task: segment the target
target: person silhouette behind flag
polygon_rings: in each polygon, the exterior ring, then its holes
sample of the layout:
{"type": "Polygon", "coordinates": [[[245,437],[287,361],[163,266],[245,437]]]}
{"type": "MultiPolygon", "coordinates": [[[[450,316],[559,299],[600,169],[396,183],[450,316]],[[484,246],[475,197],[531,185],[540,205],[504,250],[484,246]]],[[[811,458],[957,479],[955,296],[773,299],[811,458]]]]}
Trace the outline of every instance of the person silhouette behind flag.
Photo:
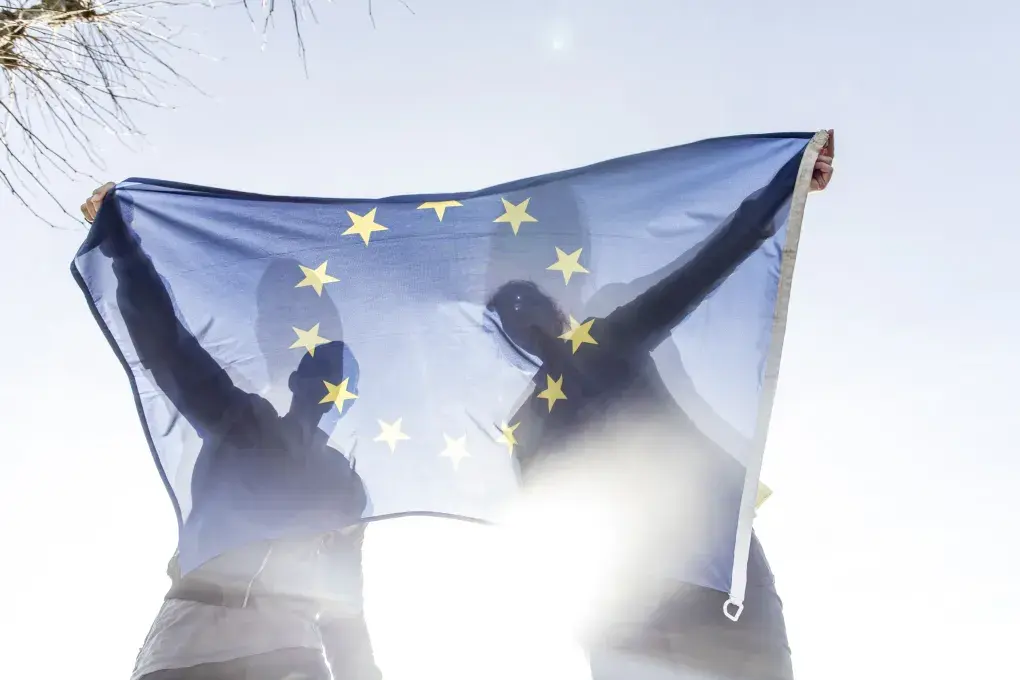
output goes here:
{"type": "MultiPolygon", "coordinates": [[[[601,308],[602,317],[586,316],[584,324],[570,324],[562,308],[532,280],[512,280],[500,285],[486,305],[498,317],[502,330],[521,355],[539,360],[533,390],[509,421],[517,442],[516,455],[525,487],[543,484],[555,500],[560,485],[602,475],[592,486],[635,533],[646,533],[641,545],[659,560],[695,558],[713,554],[731,554],[745,471],[731,455],[704,434],[668,392],[651,354],[724,278],[775,233],[775,217],[787,199],[800,163],[799,155],[782,169],[771,184],[747,198],[715,234],[663,270],[623,288],[597,293],[588,307],[601,308]],[[570,336],[580,328],[596,342],[572,342],[570,336]],[[728,536],[727,546],[714,543],[718,536],[728,536]]],[[[620,634],[607,632],[621,622],[605,620],[589,641],[594,680],[637,678],[651,671],[673,679],[701,672],[714,679],[790,680],[792,667],[781,605],[769,566],[757,538],[752,536],[744,614],[736,623],[724,618],[725,592],[679,582],[641,622],[620,634]]],[[[831,140],[816,162],[811,190],[824,190],[832,174],[832,145],[831,140]]],[[[604,604],[611,611],[628,592],[621,580],[619,591],[608,595],[604,604]]]]}
{"type": "MultiPolygon", "coordinates": [[[[190,513],[182,529],[180,549],[210,557],[198,568],[182,574],[176,554],[168,570],[172,585],[137,658],[132,680],[275,680],[290,676],[316,680],[338,677],[369,680],[378,678],[362,610],[361,546],[364,527],[357,524],[367,503],[363,484],[346,457],[331,446],[320,424],[335,405],[324,397],[324,381],[356,391],[357,362],[343,341],[328,342],[303,355],[285,383],[291,394],[290,409],[282,417],[266,398],[242,390],[178,319],[171,294],[133,232],[120,215],[101,215],[92,240],[113,261],[118,303],[141,364],[203,440],[192,476],[190,513]],[[334,524],[336,531],[311,531],[306,528],[334,524]],[[221,555],[215,546],[229,546],[221,555]]],[[[279,387],[280,365],[270,348],[277,306],[260,299],[258,339],[267,358],[269,383],[279,387]]],[[[280,289],[287,272],[299,271],[295,262],[279,261],[268,266],[258,290],[280,289]]],[[[113,186],[107,183],[81,207],[86,219],[92,223],[113,186]]],[[[342,337],[338,316],[331,337],[342,337]]]]}

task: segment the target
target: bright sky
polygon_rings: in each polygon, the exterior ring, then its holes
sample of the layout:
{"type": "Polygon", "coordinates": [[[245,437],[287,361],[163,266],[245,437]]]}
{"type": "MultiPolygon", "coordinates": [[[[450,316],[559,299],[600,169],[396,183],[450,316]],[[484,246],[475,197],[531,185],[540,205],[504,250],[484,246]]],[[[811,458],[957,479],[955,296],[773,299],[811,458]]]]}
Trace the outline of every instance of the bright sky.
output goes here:
{"type": "MultiPolygon", "coordinates": [[[[176,62],[210,97],[179,89],[164,94],[177,109],[137,112],[148,139],[132,148],[102,139],[110,179],[145,176],[268,193],[347,196],[462,190],[711,136],[835,127],[838,169],[831,190],[808,201],[778,395],[763,477],[776,491],[756,523],[784,599],[798,676],[807,680],[998,677],[1014,664],[1020,590],[1014,574],[1020,553],[1007,528],[1017,526],[1020,294],[1014,255],[1020,243],[1011,205],[1017,191],[1018,4],[1000,0],[821,3],[804,0],[688,0],[552,1],[409,0],[414,16],[394,0],[374,0],[378,29],[372,30],[362,1],[318,6],[319,25],[305,24],[311,77],[305,79],[282,20],[264,52],[239,8],[177,10],[171,17],[192,29],[189,44],[223,61],[180,55],[176,62]]],[[[175,520],[141,434],[126,380],[67,271],[84,231],[52,231],[0,195],[0,220],[6,255],[0,274],[2,382],[0,386],[0,520],[5,677],[126,677],[168,583],[164,571],[175,542],[175,520]]],[[[392,593],[410,589],[399,573],[373,568],[370,587],[392,593]]],[[[94,186],[83,183],[55,188],[75,208],[94,186]]],[[[414,558],[445,574],[440,551],[430,546],[414,558]]],[[[386,540],[384,527],[370,537],[369,562],[386,540]]]]}

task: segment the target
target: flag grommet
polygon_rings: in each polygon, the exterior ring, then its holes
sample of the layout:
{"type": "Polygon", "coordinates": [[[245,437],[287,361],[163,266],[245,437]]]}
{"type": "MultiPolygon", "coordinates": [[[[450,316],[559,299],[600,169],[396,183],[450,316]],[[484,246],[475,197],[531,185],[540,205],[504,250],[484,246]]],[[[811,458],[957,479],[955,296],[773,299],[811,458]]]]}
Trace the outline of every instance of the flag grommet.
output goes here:
{"type": "Polygon", "coordinates": [[[724,603],[723,610],[724,615],[729,619],[734,622],[738,621],[744,609],[744,604],[731,598],[724,603]]]}

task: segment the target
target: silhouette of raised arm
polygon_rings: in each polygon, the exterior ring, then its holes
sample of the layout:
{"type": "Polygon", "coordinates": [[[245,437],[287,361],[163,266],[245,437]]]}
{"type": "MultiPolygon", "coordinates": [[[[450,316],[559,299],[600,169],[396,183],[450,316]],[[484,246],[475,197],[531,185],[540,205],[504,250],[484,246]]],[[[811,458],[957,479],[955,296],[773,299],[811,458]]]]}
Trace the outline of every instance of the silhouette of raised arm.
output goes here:
{"type": "Polygon", "coordinates": [[[792,159],[780,170],[769,184],[747,198],[719,229],[693,249],[659,271],[632,283],[633,288],[644,291],[608,315],[606,319],[631,346],[641,346],[649,351],[660,344],[730,273],[776,232],[775,218],[780,209],[789,198],[800,163],[800,155],[792,159]]]}
{"type": "Polygon", "coordinates": [[[116,210],[105,210],[99,215],[96,226],[102,230],[101,250],[112,258],[117,282],[117,303],[141,363],[152,375],[156,383],[186,419],[202,434],[215,430],[221,425],[229,408],[247,395],[235,386],[225,371],[179,320],[169,291],[150,258],[141,248],[137,236],[130,231],[116,210]]]}

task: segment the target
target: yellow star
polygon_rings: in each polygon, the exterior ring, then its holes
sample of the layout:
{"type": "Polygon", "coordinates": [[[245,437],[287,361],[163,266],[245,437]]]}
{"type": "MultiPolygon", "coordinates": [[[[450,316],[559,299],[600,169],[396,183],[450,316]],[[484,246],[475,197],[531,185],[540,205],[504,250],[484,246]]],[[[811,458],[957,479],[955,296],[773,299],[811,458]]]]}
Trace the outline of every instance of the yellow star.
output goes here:
{"type": "Polygon", "coordinates": [[[505,210],[504,214],[494,220],[497,223],[503,222],[510,223],[514,234],[517,235],[521,224],[525,222],[537,222],[538,220],[527,213],[527,209],[530,199],[526,199],[519,204],[515,205],[504,198],[501,199],[505,210]]]}
{"type": "Polygon", "coordinates": [[[579,258],[583,249],[579,249],[569,254],[556,247],[557,261],[546,270],[562,272],[564,278],[565,284],[569,284],[571,276],[575,273],[590,273],[583,266],[579,264],[579,258]]]}
{"type": "Polygon", "coordinates": [[[418,210],[429,209],[434,209],[440,222],[444,219],[445,209],[453,207],[462,207],[462,205],[459,201],[453,200],[449,200],[445,201],[431,201],[421,204],[418,208],[418,210]]]}
{"type": "Polygon", "coordinates": [[[563,376],[555,380],[549,375],[547,375],[547,388],[539,393],[538,398],[548,400],[548,408],[551,413],[553,407],[557,400],[566,400],[567,398],[562,389],[563,376]]]}
{"type": "Polygon", "coordinates": [[[311,286],[319,296],[321,296],[324,284],[336,282],[340,280],[326,273],[327,261],[325,261],[314,269],[299,265],[300,268],[306,277],[294,287],[296,288],[311,286]]]}
{"type": "Polygon", "coordinates": [[[310,355],[314,356],[316,347],[331,341],[318,335],[320,324],[317,323],[310,329],[306,331],[293,326],[292,328],[299,338],[289,347],[291,349],[302,348],[306,350],[310,355]]]}
{"type": "Polygon", "coordinates": [[[357,399],[358,396],[348,391],[347,386],[350,378],[345,378],[339,385],[335,385],[326,381],[322,381],[327,389],[327,395],[319,402],[320,404],[331,403],[336,404],[337,408],[342,412],[346,401],[357,399]]]}
{"type": "Polygon", "coordinates": [[[450,437],[444,433],[446,448],[440,454],[441,457],[446,457],[451,459],[454,469],[457,470],[460,462],[463,458],[470,457],[466,449],[466,435],[456,439],[450,437]]]}
{"type": "Polygon", "coordinates": [[[351,211],[347,211],[349,217],[352,221],[352,226],[345,231],[342,235],[356,235],[361,236],[366,246],[369,244],[372,233],[389,229],[375,222],[376,207],[363,216],[361,216],[351,211]]]}
{"type": "Polygon", "coordinates": [[[589,320],[583,324],[578,323],[572,316],[569,317],[570,329],[558,338],[572,343],[572,353],[576,353],[582,344],[589,344],[598,345],[598,342],[594,340],[590,334],[591,329],[594,319],[589,320]]]}
{"type": "Polygon", "coordinates": [[[402,418],[399,418],[391,424],[378,419],[381,430],[380,434],[373,441],[384,442],[390,447],[391,452],[395,452],[396,445],[399,441],[410,440],[409,436],[402,432],[402,418]]]}
{"type": "Polygon", "coordinates": [[[520,423],[517,423],[511,426],[504,421],[500,426],[501,434],[496,441],[507,445],[509,453],[512,455],[514,446],[518,444],[514,434],[515,430],[519,427],[520,423]]]}

